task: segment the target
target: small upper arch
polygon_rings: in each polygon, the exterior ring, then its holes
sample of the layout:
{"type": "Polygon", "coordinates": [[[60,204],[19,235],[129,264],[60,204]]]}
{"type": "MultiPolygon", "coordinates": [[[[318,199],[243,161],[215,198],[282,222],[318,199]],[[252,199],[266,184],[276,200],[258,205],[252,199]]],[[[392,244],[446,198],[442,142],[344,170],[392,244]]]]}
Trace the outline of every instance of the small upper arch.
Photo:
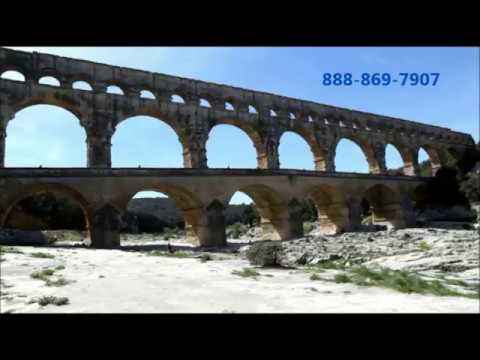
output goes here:
{"type": "Polygon", "coordinates": [[[25,75],[22,73],[16,70],[6,70],[1,73],[0,78],[10,80],[16,81],[20,81],[25,82],[26,80],[25,75]]]}
{"type": "Polygon", "coordinates": [[[45,85],[55,86],[59,87],[61,86],[61,82],[55,77],[53,76],[47,75],[42,77],[38,80],[38,84],[45,85]]]}

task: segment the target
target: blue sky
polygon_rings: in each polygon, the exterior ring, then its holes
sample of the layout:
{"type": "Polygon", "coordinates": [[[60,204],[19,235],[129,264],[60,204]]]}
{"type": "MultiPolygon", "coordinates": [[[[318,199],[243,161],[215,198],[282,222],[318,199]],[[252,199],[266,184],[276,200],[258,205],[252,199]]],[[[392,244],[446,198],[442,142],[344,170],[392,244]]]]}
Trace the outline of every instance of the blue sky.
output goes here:
{"type": "MultiPolygon", "coordinates": [[[[11,47],[26,51],[37,51],[197,79],[269,92],[302,99],[432,124],[471,134],[478,142],[479,126],[479,48],[442,48],[430,47],[404,48],[358,47],[313,48],[225,47],[221,48],[197,47],[143,48],[11,47]],[[401,86],[397,84],[389,86],[323,86],[322,81],[324,72],[353,73],[357,78],[362,73],[439,72],[440,76],[436,86],[401,86]]],[[[39,105],[21,110],[7,128],[6,166],[86,166],[85,133],[74,116],[66,111],[55,107],[39,105]]],[[[112,141],[112,166],[182,167],[182,150],[173,130],[163,122],[147,117],[138,117],[135,121],[129,120],[119,125],[112,141]]],[[[226,124],[212,129],[207,147],[208,166],[213,167],[256,167],[256,156],[253,145],[242,131],[226,124]]],[[[289,133],[282,137],[280,145],[280,161],[283,168],[313,169],[313,159],[308,147],[297,135],[289,133]]],[[[337,148],[336,166],[339,171],[368,172],[365,157],[357,147],[343,139],[337,148]]],[[[387,165],[392,168],[402,166],[400,155],[389,147],[387,151],[387,165]]],[[[244,202],[247,197],[235,195],[233,202],[244,202]]],[[[427,158],[424,153],[419,159],[427,158]]]]}

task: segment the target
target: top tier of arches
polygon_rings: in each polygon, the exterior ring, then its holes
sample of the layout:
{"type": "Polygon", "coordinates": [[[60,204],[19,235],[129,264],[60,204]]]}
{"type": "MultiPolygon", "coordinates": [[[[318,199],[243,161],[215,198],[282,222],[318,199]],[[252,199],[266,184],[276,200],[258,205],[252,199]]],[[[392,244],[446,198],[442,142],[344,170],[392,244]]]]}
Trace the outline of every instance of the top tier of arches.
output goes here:
{"type": "Polygon", "coordinates": [[[148,101],[171,102],[176,103],[180,106],[200,106],[213,109],[248,114],[252,116],[270,118],[279,121],[304,123],[322,126],[346,128],[363,132],[394,132],[401,136],[414,137],[427,137],[433,141],[455,144],[471,145],[472,140],[470,136],[439,127],[329,106],[266,93],[160,74],[39,53],[32,53],[0,48],[0,76],[7,72],[15,71],[22,75],[23,81],[18,78],[10,80],[38,83],[44,77],[54,78],[57,82],[44,84],[46,85],[102,93],[111,93],[115,96],[123,96],[141,98],[148,101]],[[113,86],[118,90],[114,92],[107,90],[113,86]],[[73,85],[79,82],[83,84],[81,88],[73,85]]]}

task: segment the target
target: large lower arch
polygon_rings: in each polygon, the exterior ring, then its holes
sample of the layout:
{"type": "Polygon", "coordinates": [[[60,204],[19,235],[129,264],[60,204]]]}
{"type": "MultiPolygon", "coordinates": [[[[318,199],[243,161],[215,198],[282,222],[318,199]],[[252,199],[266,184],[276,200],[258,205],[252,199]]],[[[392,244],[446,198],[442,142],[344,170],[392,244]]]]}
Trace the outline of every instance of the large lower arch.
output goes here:
{"type": "Polygon", "coordinates": [[[59,193],[67,196],[75,201],[81,208],[85,218],[87,234],[90,232],[90,222],[93,211],[91,205],[79,191],[63,184],[51,183],[44,183],[20,188],[5,201],[6,206],[0,215],[0,227],[4,227],[7,223],[10,214],[15,205],[28,198],[29,197],[34,196],[38,194],[51,192],[52,193],[59,193]]]}
{"type": "Polygon", "coordinates": [[[87,135],[78,114],[68,107],[48,104],[40,104],[36,105],[26,105],[22,107],[16,107],[16,116],[7,123],[5,146],[5,166],[28,167],[39,166],[64,167],[83,167],[87,165],[85,140],[87,135]]]}
{"type": "MultiPolygon", "coordinates": [[[[292,228],[291,224],[288,204],[283,201],[279,193],[266,185],[258,184],[244,186],[236,190],[237,191],[242,192],[248,195],[254,202],[257,210],[261,218],[260,223],[262,230],[262,239],[267,240],[286,240],[296,236],[292,232],[292,228]]],[[[232,194],[229,199],[234,195],[232,194]]]]}
{"type": "MultiPolygon", "coordinates": [[[[187,240],[195,245],[205,246],[222,241],[215,238],[215,235],[212,236],[212,230],[209,223],[209,209],[197,197],[197,196],[181,186],[165,183],[159,183],[157,184],[147,185],[133,189],[124,194],[116,202],[118,206],[122,211],[126,211],[130,201],[138,192],[150,191],[163,193],[173,200],[178,209],[182,211],[185,221],[185,227],[187,240]]],[[[223,230],[223,237],[224,235],[224,227],[223,230]]]]}
{"type": "Polygon", "coordinates": [[[206,145],[207,159],[209,168],[257,168],[256,150],[252,139],[248,133],[236,126],[228,124],[217,124],[210,129],[209,137],[206,145]]]}
{"type": "Polygon", "coordinates": [[[396,191],[385,185],[381,184],[377,184],[368,188],[365,192],[364,196],[370,205],[372,213],[372,223],[377,224],[384,225],[390,228],[402,228],[406,226],[405,218],[404,216],[400,194],[396,191]]]}
{"type": "Polygon", "coordinates": [[[320,232],[323,234],[336,234],[350,230],[350,225],[349,210],[343,192],[337,187],[330,185],[319,185],[311,188],[308,192],[309,196],[313,201],[317,209],[320,228],[320,232]]]}
{"type": "Polygon", "coordinates": [[[150,116],[138,115],[122,119],[117,125],[115,131],[112,137],[112,167],[159,167],[178,168],[182,167],[183,155],[184,148],[175,129],[171,126],[169,122],[165,122],[156,117],[150,116]],[[134,148],[135,155],[131,155],[134,148]]]}
{"type": "Polygon", "coordinates": [[[281,136],[279,142],[279,156],[280,168],[299,169],[311,170],[318,169],[317,162],[322,163],[323,159],[323,155],[319,149],[314,147],[301,135],[292,131],[286,131],[281,136]]]}

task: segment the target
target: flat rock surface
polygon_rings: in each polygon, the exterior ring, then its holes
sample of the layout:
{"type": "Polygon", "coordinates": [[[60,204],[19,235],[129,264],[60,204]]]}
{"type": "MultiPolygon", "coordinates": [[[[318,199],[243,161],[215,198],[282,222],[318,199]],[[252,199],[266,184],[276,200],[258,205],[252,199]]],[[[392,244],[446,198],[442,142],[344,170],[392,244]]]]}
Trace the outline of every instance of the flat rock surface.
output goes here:
{"type": "MultiPolygon", "coordinates": [[[[301,269],[255,268],[261,274],[256,278],[244,278],[231,273],[251,266],[243,257],[233,252],[245,243],[233,240],[227,250],[210,254],[214,260],[202,262],[197,258],[179,258],[148,255],[144,252],[157,248],[164,249],[166,241],[148,241],[144,238],[140,240],[123,241],[124,248],[113,250],[96,250],[68,245],[44,247],[19,246],[10,248],[23,253],[5,252],[1,254],[1,312],[62,313],[136,313],[140,312],[169,313],[199,312],[208,313],[279,313],[283,312],[302,313],[345,312],[354,313],[376,312],[479,313],[479,300],[460,297],[441,297],[432,295],[406,294],[387,289],[309,280],[310,274],[301,269]],[[53,269],[62,265],[65,269],[55,270],[52,280],[62,277],[69,282],[63,286],[47,286],[44,280],[31,278],[33,272],[47,268],[53,269]],[[30,301],[49,295],[69,298],[69,304],[60,306],[48,305],[43,307],[30,301]],[[31,257],[36,252],[51,254],[53,258],[31,257]],[[132,246],[143,247],[144,251],[133,250],[132,246]]],[[[477,252],[477,266],[461,271],[473,279],[478,278],[478,249],[468,247],[469,241],[464,241],[466,233],[460,231],[451,235],[452,244],[465,243],[464,252],[457,252],[451,256],[463,256],[468,259],[477,252]]],[[[385,256],[393,267],[397,264],[409,263],[420,268],[425,266],[424,259],[412,254],[385,256]]],[[[390,251],[389,240],[368,241],[359,239],[366,247],[364,251],[370,251],[369,245],[377,243],[378,251],[390,251]]],[[[451,251],[447,242],[441,241],[430,250],[440,257],[446,256],[443,251],[451,251]]],[[[329,237],[326,243],[339,244],[351,236],[357,240],[358,236],[344,233],[343,237],[329,237]]],[[[184,252],[193,249],[184,243],[179,242],[172,244],[184,252]]],[[[432,260],[427,268],[435,268],[436,262],[432,260]]],[[[384,234],[376,233],[374,238],[383,239],[384,234]]],[[[407,240],[402,247],[413,246],[407,240]]],[[[369,261],[380,261],[381,256],[369,261]]]]}

